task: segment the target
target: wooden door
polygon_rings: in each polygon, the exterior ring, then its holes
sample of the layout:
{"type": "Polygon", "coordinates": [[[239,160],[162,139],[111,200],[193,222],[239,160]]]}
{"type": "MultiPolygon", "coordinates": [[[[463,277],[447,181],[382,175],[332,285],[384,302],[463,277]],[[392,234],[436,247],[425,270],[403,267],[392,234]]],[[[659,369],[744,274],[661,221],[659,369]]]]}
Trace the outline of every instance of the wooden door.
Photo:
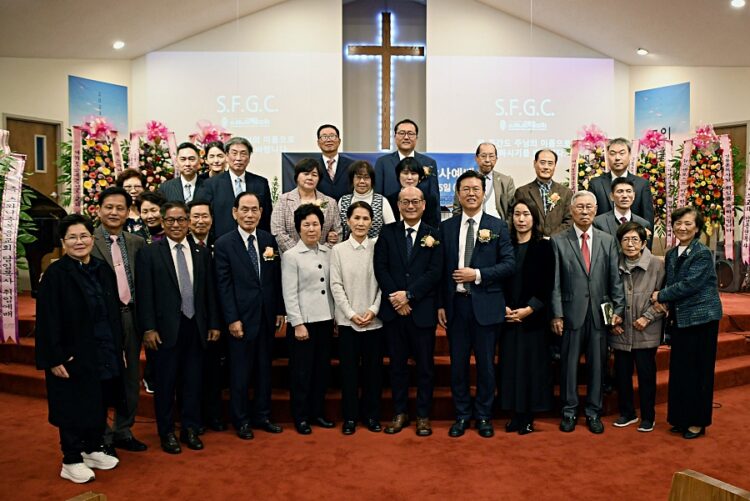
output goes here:
{"type": "Polygon", "coordinates": [[[27,119],[13,118],[7,117],[6,122],[6,128],[10,131],[9,144],[13,152],[25,154],[26,158],[25,171],[31,175],[24,181],[44,194],[57,201],[58,187],[57,183],[58,171],[56,164],[58,147],[59,129],[60,125],[52,123],[27,119]]]}
{"type": "Polygon", "coordinates": [[[735,198],[740,195],[740,205],[744,204],[745,188],[745,183],[747,172],[747,124],[737,124],[739,125],[718,126],[714,129],[717,135],[728,134],[730,138],[732,146],[739,148],[739,158],[745,161],[746,168],[745,171],[734,177],[734,184],[735,198]]]}

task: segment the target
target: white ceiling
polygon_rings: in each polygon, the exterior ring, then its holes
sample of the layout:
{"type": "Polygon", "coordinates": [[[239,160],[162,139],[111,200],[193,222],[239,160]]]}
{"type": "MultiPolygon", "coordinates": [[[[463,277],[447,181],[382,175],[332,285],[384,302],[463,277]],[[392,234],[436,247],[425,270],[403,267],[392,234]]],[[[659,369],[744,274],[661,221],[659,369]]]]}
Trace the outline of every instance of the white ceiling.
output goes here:
{"type": "MultiPolygon", "coordinates": [[[[750,66],[750,5],[740,10],[732,9],[726,0],[477,0],[487,5],[560,35],[630,65],[735,66],[750,66]],[[637,47],[648,48],[652,53],[645,57],[635,55],[637,47]]],[[[284,1],[280,0],[137,0],[115,1],[51,0],[0,0],[0,56],[16,57],[131,59],[284,1]],[[119,39],[126,41],[126,47],[119,51],[112,50],[111,43],[119,39]]]]}

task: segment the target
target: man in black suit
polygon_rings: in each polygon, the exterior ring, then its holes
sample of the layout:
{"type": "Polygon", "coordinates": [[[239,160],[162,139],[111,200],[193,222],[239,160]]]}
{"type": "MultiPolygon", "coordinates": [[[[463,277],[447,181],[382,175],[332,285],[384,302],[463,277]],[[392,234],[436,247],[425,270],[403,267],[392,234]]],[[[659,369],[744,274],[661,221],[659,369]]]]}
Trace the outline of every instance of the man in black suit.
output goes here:
{"type": "Polygon", "coordinates": [[[116,457],[114,447],[134,452],[146,451],[147,446],[133,436],[131,429],[135,419],[140,390],[140,375],[139,368],[141,345],[141,338],[135,323],[134,280],[137,254],[145,245],[145,240],[139,236],[123,231],[132,201],[131,197],[122,187],[111,187],[100,193],[98,216],[101,223],[94,232],[94,244],[91,254],[105,261],[116,275],[120,302],[120,316],[123,332],[123,345],[126,363],[123,380],[125,389],[126,415],[116,412],[113,426],[107,426],[104,438],[105,452],[116,457]]]}
{"type": "Polygon", "coordinates": [[[272,210],[272,203],[268,179],[246,171],[253,149],[249,141],[242,137],[233,137],[225,144],[229,167],[228,171],[210,178],[201,186],[197,198],[203,199],[209,202],[213,211],[214,223],[214,234],[215,238],[236,229],[236,223],[232,216],[232,211],[235,198],[240,193],[248,191],[255,193],[259,196],[263,214],[258,226],[265,231],[270,231],[270,218],[272,210]]]}
{"type": "Polygon", "coordinates": [[[398,192],[402,188],[396,173],[396,167],[401,160],[408,157],[414,157],[418,164],[424,169],[425,177],[417,186],[424,194],[433,196],[438,202],[434,210],[436,213],[432,215],[434,221],[440,221],[440,196],[438,182],[438,169],[437,162],[429,156],[421,154],[415,151],[418,139],[418,125],[410,119],[403,119],[394,126],[394,139],[398,150],[378,158],[375,165],[375,192],[388,196],[398,192]]]}
{"type": "Polygon", "coordinates": [[[346,194],[352,193],[353,189],[350,184],[348,170],[353,160],[339,154],[338,150],[341,143],[341,139],[339,130],[336,126],[329,124],[324,124],[319,127],[317,131],[317,142],[322,154],[321,164],[323,167],[324,172],[318,183],[317,190],[333,198],[338,202],[341,197],[346,194]]]}
{"type": "Polygon", "coordinates": [[[449,430],[450,437],[461,437],[469,426],[473,415],[480,436],[488,438],[494,435],[491,419],[496,384],[494,368],[496,337],[505,316],[505,302],[502,285],[515,271],[515,257],[509,234],[507,223],[482,211],[486,180],[483,174],[471,170],[464,173],[457,179],[456,187],[462,212],[440,224],[443,255],[443,266],[440,301],[442,306],[438,311],[438,321],[447,331],[450,347],[451,371],[451,391],[456,412],[456,421],[449,430]],[[477,391],[472,410],[469,373],[471,350],[476,358],[477,380],[477,391]]]}
{"type": "Polygon", "coordinates": [[[221,309],[229,329],[230,393],[230,404],[231,418],[240,439],[252,440],[251,418],[248,408],[248,388],[253,366],[257,366],[252,425],[272,433],[281,433],[282,427],[270,421],[271,401],[271,366],[274,331],[280,328],[283,322],[283,302],[281,293],[280,254],[274,237],[269,233],[257,228],[263,210],[256,194],[248,192],[236,196],[233,213],[238,225],[237,229],[220,237],[216,242],[215,253],[216,278],[221,309]]]}
{"type": "Polygon", "coordinates": [[[602,230],[616,238],[616,234],[619,226],[628,222],[633,221],[639,223],[646,229],[649,236],[647,243],[650,250],[652,241],[652,228],[649,222],[631,211],[635,196],[635,189],[632,181],[625,177],[620,177],[612,181],[610,197],[614,204],[614,209],[608,212],[596,216],[593,224],[595,228],[602,230]]]}
{"type": "Polygon", "coordinates": [[[166,237],[145,248],[138,254],[136,294],[139,307],[137,311],[140,328],[143,332],[143,345],[154,353],[155,386],[154,401],[157,426],[162,448],[167,453],[176,454],[182,451],[174,433],[173,411],[177,381],[182,383],[181,433],[179,438],[192,449],[199,450],[204,447],[199,437],[203,352],[208,341],[215,341],[220,334],[213,273],[209,253],[188,240],[188,209],[183,202],[167,202],[161,208],[166,237]]]}
{"type": "Polygon", "coordinates": [[[416,363],[417,375],[417,436],[428,436],[432,433],[429,417],[431,409],[434,384],[434,360],[435,330],[437,323],[437,292],[442,266],[442,254],[438,248],[437,230],[422,222],[422,218],[425,208],[425,197],[417,187],[408,187],[401,190],[398,200],[402,221],[385,225],[377,241],[374,252],[374,271],[382,293],[382,299],[379,317],[384,321],[387,342],[390,354],[390,374],[395,415],[390,425],[385,428],[385,433],[396,434],[409,424],[407,409],[409,371],[407,362],[410,351],[416,363]]]}
{"type": "Polygon", "coordinates": [[[654,214],[653,199],[649,182],[639,176],[634,175],[628,172],[631,152],[631,142],[624,138],[616,138],[607,143],[607,157],[610,173],[603,174],[591,180],[588,191],[592,192],[595,196],[597,201],[597,216],[613,210],[613,204],[610,197],[612,181],[618,178],[626,178],[633,183],[635,198],[631,208],[632,212],[646,220],[652,229],[654,222],[654,214]]]}
{"type": "Polygon", "coordinates": [[[159,191],[167,201],[179,201],[188,204],[195,198],[196,191],[200,188],[204,180],[198,176],[198,172],[201,162],[200,152],[195,144],[188,142],[184,142],[179,145],[177,149],[177,154],[176,163],[179,170],[179,176],[173,178],[160,185],[159,191]]]}

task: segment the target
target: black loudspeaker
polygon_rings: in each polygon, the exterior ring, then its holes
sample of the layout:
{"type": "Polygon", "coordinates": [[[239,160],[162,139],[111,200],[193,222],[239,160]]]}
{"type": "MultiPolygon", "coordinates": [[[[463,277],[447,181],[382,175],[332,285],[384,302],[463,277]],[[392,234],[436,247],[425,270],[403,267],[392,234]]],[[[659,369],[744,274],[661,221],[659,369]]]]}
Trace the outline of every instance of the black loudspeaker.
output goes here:
{"type": "Polygon", "coordinates": [[[747,289],[750,281],[749,270],[747,266],[742,263],[741,256],[741,242],[735,242],[734,249],[734,260],[726,260],[723,242],[719,242],[715,254],[716,259],[715,263],[718,280],[719,289],[723,292],[737,292],[747,289]]]}

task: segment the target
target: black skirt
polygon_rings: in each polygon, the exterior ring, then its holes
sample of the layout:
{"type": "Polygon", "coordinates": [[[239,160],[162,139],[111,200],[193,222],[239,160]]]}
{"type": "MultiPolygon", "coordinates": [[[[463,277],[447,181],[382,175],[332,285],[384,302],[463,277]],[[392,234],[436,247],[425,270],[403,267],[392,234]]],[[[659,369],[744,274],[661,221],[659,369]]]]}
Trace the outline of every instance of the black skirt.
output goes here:
{"type": "Polygon", "coordinates": [[[501,337],[500,350],[500,405],[503,410],[509,410],[518,413],[538,412],[550,410],[553,406],[553,393],[549,353],[546,338],[546,329],[538,328],[531,328],[527,330],[525,324],[505,323],[501,337]]]}

